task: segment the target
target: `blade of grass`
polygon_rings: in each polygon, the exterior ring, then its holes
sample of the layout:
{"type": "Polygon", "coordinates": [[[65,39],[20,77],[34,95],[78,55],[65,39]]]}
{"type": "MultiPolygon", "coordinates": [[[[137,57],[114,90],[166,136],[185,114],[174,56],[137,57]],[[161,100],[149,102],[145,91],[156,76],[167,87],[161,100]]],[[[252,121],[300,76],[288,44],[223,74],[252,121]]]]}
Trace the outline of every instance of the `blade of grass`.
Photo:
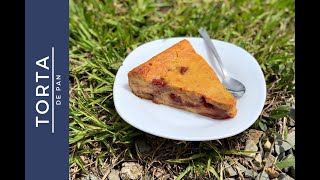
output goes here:
{"type": "Polygon", "coordinates": [[[286,168],[290,167],[295,166],[295,158],[289,158],[287,159],[286,159],[276,163],[276,166],[280,169],[286,168]]]}
{"type": "Polygon", "coordinates": [[[192,170],[193,170],[193,166],[189,165],[177,178],[177,180],[180,180],[192,170]]]}
{"type": "Polygon", "coordinates": [[[187,162],[193,160],[203,157],[207,155],[204,153],[198,153],[200,154],[196,154],[188,158],[174,159],[166,160],[167,162],[178,163],[189,163],[187,162]]]}
{"type": "Polygon", "coordinates": [[[207,171],[211,172],[217,179],[221,179],[220,178],[218,174],[215,169],[211,166],[211,158],[208,159],[207,167],[207,171]]]}

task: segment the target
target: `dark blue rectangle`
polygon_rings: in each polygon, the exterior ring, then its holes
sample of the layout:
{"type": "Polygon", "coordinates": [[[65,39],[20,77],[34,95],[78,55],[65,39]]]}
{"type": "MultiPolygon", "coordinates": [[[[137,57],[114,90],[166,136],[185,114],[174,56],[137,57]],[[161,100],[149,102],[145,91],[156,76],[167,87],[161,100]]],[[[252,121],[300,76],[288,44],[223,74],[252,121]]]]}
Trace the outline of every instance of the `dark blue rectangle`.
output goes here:
{"type": "Polygon", "coordinates": [[[62,0],[27,0],[25,3],[25,85],[25,127],[25,170],[27,180],[61,180],[68,179],[69,166],[68,157],[69,152],[68,139],[68,129],[69,121],[68,117],[69,111],[68,75],[69,69],[68,51],[69,25],[69,2],[62,0]]]}

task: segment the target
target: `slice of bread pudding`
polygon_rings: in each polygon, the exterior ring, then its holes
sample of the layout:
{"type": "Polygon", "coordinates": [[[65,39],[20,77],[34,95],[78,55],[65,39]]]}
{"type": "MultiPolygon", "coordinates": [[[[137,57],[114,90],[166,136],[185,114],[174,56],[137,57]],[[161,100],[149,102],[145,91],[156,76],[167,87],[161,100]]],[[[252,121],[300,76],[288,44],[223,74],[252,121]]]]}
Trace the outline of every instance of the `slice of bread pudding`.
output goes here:
{"type": "Polygon", "coordinates": [[[183,40],[163,51],[146,62],[136,67],[129,72],[128,75],[129,86],[134,94],[139,97],[151,100],[155,103],[162,104],[210,117],[216,119],[225,119],[234,117],[237,112],[236,105],[236,101],[232,94],[228,92],[221,82],[212,68],[193,48],[189,41],[183,40]]]}

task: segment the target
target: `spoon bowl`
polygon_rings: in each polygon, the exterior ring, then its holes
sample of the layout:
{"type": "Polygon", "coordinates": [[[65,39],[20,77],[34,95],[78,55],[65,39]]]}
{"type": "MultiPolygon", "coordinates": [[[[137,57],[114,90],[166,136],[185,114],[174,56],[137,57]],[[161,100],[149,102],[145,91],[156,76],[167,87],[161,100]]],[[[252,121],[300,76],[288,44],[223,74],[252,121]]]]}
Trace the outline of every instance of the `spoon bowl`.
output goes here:
{"type": "Polygon", "coordinates": [[[235,79],[228,76],[229,77],[224,78],[222,83],[231,94],[237,99],[241,97],[242,97],[246,90],[245,86],[239,81],[235,79]]]}

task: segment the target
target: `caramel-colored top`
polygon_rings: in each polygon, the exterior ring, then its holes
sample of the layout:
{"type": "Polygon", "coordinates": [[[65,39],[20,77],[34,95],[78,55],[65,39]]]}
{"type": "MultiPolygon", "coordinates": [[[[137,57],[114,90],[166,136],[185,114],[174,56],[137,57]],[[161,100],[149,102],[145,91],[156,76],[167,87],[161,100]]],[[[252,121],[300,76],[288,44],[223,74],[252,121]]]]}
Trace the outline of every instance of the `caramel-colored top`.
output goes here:
{"type": "Polygon", "coordinates": [[[155,79],[161,79],[166,82],[167,85],[198,94],[205,96],[207,100],[219,105],[226,110],[235,108],[236,100],[225,88],[210,65],[195,51],[189,41],[183,40],[153,57],[149,60],[133,69],[129,74],[136,74],[150,83],[155,79]]]}

